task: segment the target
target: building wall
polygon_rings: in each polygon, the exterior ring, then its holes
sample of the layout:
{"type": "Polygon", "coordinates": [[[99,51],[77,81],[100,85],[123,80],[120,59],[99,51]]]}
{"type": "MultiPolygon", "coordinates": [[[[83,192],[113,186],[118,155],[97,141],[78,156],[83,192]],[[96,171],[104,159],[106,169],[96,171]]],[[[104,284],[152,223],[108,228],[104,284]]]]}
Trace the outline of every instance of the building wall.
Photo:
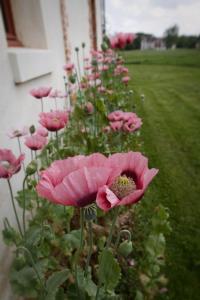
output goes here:
{"type": "MultiPolygon", "coordinates": [[[[69,57],[74,61],[75,58],[73,49],[77,46],[80,47],[82,42],[86,42],[86,56],[91,48],[89,16],[89,7],[88,0],[11,0],[13,11],[13,15],[18,36],[25,47],[23,49],[15,48],[8,48],[7,45],[1,10],[0,11],[0,117],[0,148],[10,148],[17,156],[19,153],[17,141],[8,138],[7,133],[10,128],[19,126],[37,124],[38,114],[40,111],[40,101],[36,100],[29,95],[30,89],[44,85],[64,90],[62,65],[66,62],[66,49],[69,57]]],[[[8,272],[12,255],[12,251],[5,246],[0,235],[0,300],[15,299],[11,294],[8,281],[8,272]]],[[[3,228],[3,218],[7,216],[11,224],[16,225],[9,194],[6,180],[0,180],[0,233],[3,228]]],[[[96,0],[97,32],[97,36],[98,46],[101,42],[101,31],[102,15],[100,9],[100,1],[96,0]]],[[[10,180],[15,193],[22,186],[23,171],[21,171],[10,180]]],[[[54,102],[46,101],[44,106],[46,111],[53,107],[54,102]]],[[[26,162],[28,162],[30,157],[28,152],[23,146],[23,149],[26,154],[26,162]]]]}

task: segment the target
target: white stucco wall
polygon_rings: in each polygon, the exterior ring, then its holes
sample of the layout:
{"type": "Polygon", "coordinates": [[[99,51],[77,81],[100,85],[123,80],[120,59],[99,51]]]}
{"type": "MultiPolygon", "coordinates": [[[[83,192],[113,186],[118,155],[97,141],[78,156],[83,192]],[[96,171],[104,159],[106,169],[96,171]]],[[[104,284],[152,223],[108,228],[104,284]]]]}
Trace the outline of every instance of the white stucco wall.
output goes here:
{"type": "MultiPolygon", "coordinates": [[[[7,135],[9,128],[26,125],[37,124],[38,114],[40,111],[40,103],[28,94],[31,89],[42,85],[51,86],[64,89],[62,75],[63,75],[62,68],[65,61],[63,39],[60,14],[60,5],[59,0],[40,0],[40,12],[42,17],[44,28],[45,40],[47,44],[47,48],[51,50],[52,54],[52,59],[51,63],[53,68],[53,73],[39,77],[21,84],[15,85],[8,55],[8,49],[3,24],[1,11],[0,15],[0,98],[0,148],[10,148],[17,156],[19,153],[17,143],[18,141],[9,139],[7,135]]],[[[9,299],[13,300],[13,296],[9,296],[10,291],[8,283],[8,273],[10,253],[0,237],[0,299],[4,300],[9,299]]],[[[0,179],[0,232],[2,231],[3,219],[6,215],[11,223],[11,224],[15,224],[15,220],[11,204],[6,180],[0,179]]],[[[15,192],[21,186],[23,171],[21,171],[10,180],[12,184],[15,192]]],[[[45,109],[47,110],[51,107],[53,108],[54,102],[49,99],[50,106],[49,108],[46,100],[45,109]]],[[[25,18],[26,14],[26,11],[23,12],[24,24],[29,20],[25,18]]],[[[31,61],[27,59],[27,68],[31,68],[31,61]]],[[[25,152],[28,156],[28,151],[23,147],[25,152]]]]}
{"type": "MultiPolygon", "coordinates": [[[[40,101],[35,99],[29,95],[30,89],[40,86],[52,86],[56,88],[64,90],[63,79],[63,72],[62,67],[65,62],[63,35],[60,10],[60,0],[12,0],[14,18],[17,26],[17,32],[23,43],[26,47],[30,47],[32,52],[28,49],[8,49],[6,39],[2,16],[0,8],[0,148],[10,148],[17,156],[19,152],[16,139],[9,139],[7,133],[11,127],[29,126],[33,124],[37,125],[38,115],[40,111],[40,101]],[[48,74],[24,82],[19,84],[15,84],[13,71],[8,53],[11,50],[14,54],[20,51],[27,53],[22,58],[23,65],[20,66],[22,71],[27,68],[26,76],[22,78],[27,78],[34,74],[41,73],[47,70],[48,74]],[[51,58],[49,62],[42,59],[38,50],[33,48],[39,48],[47,51],[51,58]],[[32,28],[36,23],[37,31],[34,27],[32,36],[31,37],[32,28]]],[[[88,0],[65,0],[68,20],[67,37],[71,51],[71,59],[76,61],[74,49],[77,45],[80,49],[82,41],[86,43],[85,53],[88,54],[91,47],[89,19],[89,9],[88,0]]],[[[1,233],[3,226],[3,218],[7,216],[11,224],[15,224],[14,214],[12,208],[6,180],[0,179],[0,299],[5,300],[14,300],[14,296],[11,294],[8,281],[8,272],[11,259],[11,250],[4,245],[2,240],[1,233]]],[[[101,45],[101,23],[100,0],[96,0],[97,30],[97,35],[98,45],[101,45]]],[[[11,182],[15,193],[22,186],[23,170],[18,174],[12,177],[11,182]]],[[[49,100],[45,102],[44,106],[46,111],[54,107],[54,101],[49,100]]],[[[26,154],[26,162],[28,162],[30,155],[24,146],[23,149],[26,154]]]]}
{"type": "Polygon", "coordinates": [[[75,50],[74,52],[75,47],[79,47],[80,51],[79,51],[81,63],[82,63],[82,50],[81,45],[83,41],[86,44],[85,51],[87,57],[91,48],[90,34],[89,15],[89,7],[88,0],[75,1],[73,0],[65,0],[68,22],[68,26],[67,30],[69,43],[69,48],[71,53],[70,57],[71,61],[76,62],[76,60],[77,62],[75,50]]]}

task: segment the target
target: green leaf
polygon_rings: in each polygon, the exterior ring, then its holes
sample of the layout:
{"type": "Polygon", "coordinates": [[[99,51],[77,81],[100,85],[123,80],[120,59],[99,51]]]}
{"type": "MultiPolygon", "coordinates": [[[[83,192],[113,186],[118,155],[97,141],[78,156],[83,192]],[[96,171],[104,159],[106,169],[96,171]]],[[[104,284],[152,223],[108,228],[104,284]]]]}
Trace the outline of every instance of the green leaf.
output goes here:
{"type": "Polygon", "coordinates": [[[142,293],[138,290],[137,289],[135,300],[143,300],[144,298],[142,293]]]}
{"type": "Polygon", "coordinates": [[[120,267],[118,263],[114,257],[111,251],[107,249],[106,249],[101,253],[100,257],[100,261],[99,278],[100,282],[104,284],[107,289],[112,290],[116,287],[120,278],[121,273],[120,272],[120,267]]]}
{"type": "Polygon", "coordinates": [[[68,269],[64,269],[66,270],[59,271],[52,274],[48,279],[46,283],[47,295],[45,298],[45,300],[52,300],[56,299],[56,293],[57,293],[60,286],[66,281],[69,276],[70,273],[68,269]]]}
{"type": "Polygon", "coordinates": [[[29,229],[26,233],[27,238],[26,241],[26,246],[29,248],[31,248],[38,245],[42,237],[42,228],[40,227],[33,227],[29,229]]]}
{"type": "Polygon", "coordinates": [[[95,104],[98,111],[104,115],[106,114],[106,109],[103,99],[96,99],[95,104]]]}
{"type": "Polygon", "coordinates": [[[79,267],[78,266],[77,273],[77,278],[79,289],[83,295],[86,292],[89,297],[95,297],[97,289],[97,288],[96,284],[92,281],[91,274],[91,267],[86,278],[84,275],[84,271],[79,267]]]}
{"type": "Polygon", "coordinates": [[[17,192],[16,200],[17,200],[20,207],[23,208],[24,204],[24,196],[25,198],[25,206],[26,210],[29,210],[33,208],[37,197],[36,191],[32,189],[25,189],[23,193],[23,190],[17,192]]]}
{"type": "Polygon", "coordinates": [[[10,245],[17,244],[20,240],[20,236],[19,234],[14,228],[10,227],[5,227],[2,232],[3,238],[4,241],[6,245],[10,245]]]}
{"type": "Polygon", "coordinates": [[[67,242],[68,246],[69,247],[73,249],[71,250],[75,249],[78,249],[80,245],[80,237],[81,233],[80,230],[74,230],[69,233],[63,236],[65,237],[63,237],[66,244],[67,242]]]}

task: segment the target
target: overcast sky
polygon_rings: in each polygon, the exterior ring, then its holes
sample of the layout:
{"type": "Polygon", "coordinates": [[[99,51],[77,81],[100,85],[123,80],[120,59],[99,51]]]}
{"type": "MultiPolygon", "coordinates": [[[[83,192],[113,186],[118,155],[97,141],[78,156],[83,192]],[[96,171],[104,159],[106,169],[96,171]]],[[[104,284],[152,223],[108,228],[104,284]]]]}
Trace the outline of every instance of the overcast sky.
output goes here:
{"type": "Polygon", "coordinates": [[[106,8],[106,12],[107,32],[111,34],[115,32],[141,32],[152,33],[158,36],[162,36],[165,29],[172,25],[177,24],[180,30],[180,34],[200,34],[200,0],[105,0],[106,8]]]}

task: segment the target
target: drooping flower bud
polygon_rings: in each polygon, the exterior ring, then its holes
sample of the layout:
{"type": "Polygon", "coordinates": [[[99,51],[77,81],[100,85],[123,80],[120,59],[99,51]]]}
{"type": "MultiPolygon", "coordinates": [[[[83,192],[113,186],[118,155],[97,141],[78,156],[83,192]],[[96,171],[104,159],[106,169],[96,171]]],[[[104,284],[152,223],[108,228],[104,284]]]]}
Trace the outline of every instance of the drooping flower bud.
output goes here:
{"type": "Polygon", "coordinates": [[[34,160],[32,161],[27,165],[26,169],[26,173],[27,175],[31,175],[35,173],[37,170],[37,162],[34,160]]]}
{"type": "Polygon", "coordinates": [[[132,243],[131,241],[127,241],[127,240],[123,242],[119,245],[118,251],[120,254],[126,258],[132,251],[133,249],[132,243]]]}

